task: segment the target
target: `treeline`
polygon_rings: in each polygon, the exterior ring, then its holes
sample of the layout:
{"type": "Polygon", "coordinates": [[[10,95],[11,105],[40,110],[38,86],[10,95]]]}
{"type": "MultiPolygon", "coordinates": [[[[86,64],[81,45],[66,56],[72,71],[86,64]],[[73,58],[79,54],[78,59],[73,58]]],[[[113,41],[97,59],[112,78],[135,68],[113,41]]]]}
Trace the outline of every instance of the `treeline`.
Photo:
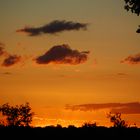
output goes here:
{"type": "Polygon", "coordinates": [[[85,123],[80,127],[75,127],[74,125],[70,125],[67,127],[63,127],[59,124],[55,126],[37,127],[32,127],[31,124],[34,114],[31,110],[29,103],[26,103],[21,105],[11,106],[7,103],[5,104],[0,106],[0,111],[1,115],[5,118],[0,124],[0,134],[1,138],[6,139],[41,139],[66,139],[64,140],[71,139],[87,139],[85,140],[92,139],[118,139],[116,140],[125,139],[140,139],[140,128],[135,127],[137,126],[132,127],[128,126],[126,122],[121,118],[121,114],[119,113],[114,114],[110,113],[107,116],[113,124],[113,126],[109,128],[108,128],[104,126],[97,126],[96,122],[94,123],[85,123]]]}
{"type": "MultiPolygon", "coordinates": [[[[33,121],[34,112],[32,112],[32,110],[29,104],[29,103],[22,104],[20,105],[12,106],[7,103],[0,106],[0,112],[4,119],[2,120],[0,120],[0,127],[31,127],[32,119],[33,121]]],[[[134,127],[132,128],[137,128],[136,124],[132,126],[129,126],[126,122],[126,121],[121,118],[121,113],[116,113],[114,114],[110,112],[110,113],[107,114],[107,119],[108,117],[111,123],[112,121],[114,129],[115,128],[129,128],[134,127]]],[[[85,122],[81,127],[78,128],[95,128],[99,127],[96,122],[94,123],[85,122]]],[[[59,124],[56,125],[58,126],[47,126],[44,128],[64,128],[59,124]]],[[[70,125],[66,128],[77,128],[73,125],[70,125]]]]}

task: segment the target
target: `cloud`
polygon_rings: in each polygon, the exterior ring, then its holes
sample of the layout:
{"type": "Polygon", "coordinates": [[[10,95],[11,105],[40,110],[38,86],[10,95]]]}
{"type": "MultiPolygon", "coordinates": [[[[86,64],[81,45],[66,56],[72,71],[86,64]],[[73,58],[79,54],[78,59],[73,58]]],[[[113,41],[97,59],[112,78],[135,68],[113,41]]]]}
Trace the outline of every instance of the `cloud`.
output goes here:
{"type": "Polygon", "coordinates": [[[76,65],[81,63],[85,63],[83,62],[87,61],[87,56],[89,52],[89,51],[80,52],[77,50],[72,50],[68,45],[64,44],[62,45],[60,45],[54,46],[50,49],[44,54],[40,56],[39,56],[35,59],[36,63],[41,64],[47,64],[51,63],[60,64],[67,64],[76,65]]]}
{"type": "Polygon", "coordinates": [[[139,102],[136,102],[132,103],[128,103],[125,105],[119,108],[112,108],[111,112],[114,113],[119,112],[125,114],[140,114],[140,103],[139,102]]]}
{"type": "MultiPolygon", "coordinates": [[[[3,66],[8,67],[13,65],[17,63],[21,60],[21,56],[15,55],[8,54],[10,53],[4,50],[4,48],[5,44],[4,44],[0,42],[0,56],[4,56],[4,59],[2,64],[0,65],[3,66]]],[[[5,73],[2,74],[10,75],[12,73],[7,72],[5,73]]]]}
{"type": "Polygon", "coordinates": [[[55,20],[51,22],[50,23],[40,27],[26,27],[22,29],[17,30],[16,32],[24,32],[29,34],[29,36],[35,36],[40,35],[44,33],[45,34],[54,34],[60,32],[73,30],[77,30],[84,29],[84,31],[87,27],[87,24],[83,23],[69,21],[61,20],[63,21],[55,20]]]}
{"type": "Polygon", "coordinates": [[[74,111],[80,110],[78,111],[94,111],[104,109],[111,109],[109,110],[113,113],[119,112],[125,114],[140,114],[140,103],[138,102],[132,102],[128,103],[109,103],[93,104],[89,104],[73,105],[66,105],[65,108],[66,109],[74,111]]]}
{"type": "Polygon", "coordinates": [[[128,56],[128,57],[121,61],[121,63],[135,64],[140,64],[140,52],[139,54],[133,55],[128,56]]]}
{"type": "Polygon", "coordinates": [[[136,31],[138,33],[140,33],[140,24],[139,27],[136,31]]]}
{"type": "Polygon", "coordinates": [[[6,58],[5,58],[2,64],[2,66],[8,67],[13,65],[17,63],[21,60],[21,56],[14,55],[10,55],[6,58]]]}

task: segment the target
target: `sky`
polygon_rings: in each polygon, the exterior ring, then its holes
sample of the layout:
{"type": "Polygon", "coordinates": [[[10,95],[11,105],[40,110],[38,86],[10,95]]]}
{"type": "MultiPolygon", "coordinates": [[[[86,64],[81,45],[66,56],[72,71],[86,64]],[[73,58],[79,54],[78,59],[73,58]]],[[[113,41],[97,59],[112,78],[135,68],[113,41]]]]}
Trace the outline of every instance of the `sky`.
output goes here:
{"type": "Polygon", "coordinates": [[[32,109],[35,113],[33,121],[33,126],[43,126],[60,124],[64,126],[71,124],[78,126],[85,122],[97,122],[98,125],[110,125],[109,119],[106,117],[108,112],[121,112],[123,117],[128,123],[133,125],[135,123],[140,126],[140,76],[140,36],[136,31],[140,21],[140,17],[124,10],[124,0],[108,0],[104,1],[98,0],[11,0],[0,0],[0,86],[0,104],[8,103],[12,105],[21,104],[29,102],[32,109]]]}

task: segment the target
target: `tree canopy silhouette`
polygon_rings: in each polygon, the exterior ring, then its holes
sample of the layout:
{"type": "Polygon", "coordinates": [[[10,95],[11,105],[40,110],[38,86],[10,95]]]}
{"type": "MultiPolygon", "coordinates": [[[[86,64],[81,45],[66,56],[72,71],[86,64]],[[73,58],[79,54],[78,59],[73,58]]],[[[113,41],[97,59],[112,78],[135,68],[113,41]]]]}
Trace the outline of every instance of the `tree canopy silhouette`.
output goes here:
{"type": "MultiPolygon", "coordinates": [[[[140,0],[124,0],[125,2],[125,6],[124,7],[127,11],[131,11],[133,13],[137,14],[139,17],[140,13],[140,0]]],[[[138,28],[136,31],[138,33],[140,33],[140,24],[138,28]]]]}
{"type": "Polygon", "coordinates": [[[125,0],[125,4],[124,8],[128,11],[130,10],[131,12],[137,14],[139,17],[140,11],[140,0],[125,0]]]}
{"type": "Polygon", "coordinates": [[[6,125],[9,126],[30,126],[31,122],[32,122],[32,118],[34,114],[35,113],[31,112],[31,106],[30,108],[29,103],[22,104],[18,106],[19,105],[14,106],[10,106],[7,102],[5,105],[4,103],[1,107],[0,105],[0,111],[4,117],[5,115],[6,117],[6,125]]]}
{"type": "Polygon", "coordinates": [[[109,119],[110,117],[110,122],[112,122],[114,126],[114,127],[119,128],[126,128],[127,126],[126,122],[124,121],[126,120],[122,120],[121,115],[121,113],[117,113],[113,114],[110,112],[107,116],[109,119]]]}

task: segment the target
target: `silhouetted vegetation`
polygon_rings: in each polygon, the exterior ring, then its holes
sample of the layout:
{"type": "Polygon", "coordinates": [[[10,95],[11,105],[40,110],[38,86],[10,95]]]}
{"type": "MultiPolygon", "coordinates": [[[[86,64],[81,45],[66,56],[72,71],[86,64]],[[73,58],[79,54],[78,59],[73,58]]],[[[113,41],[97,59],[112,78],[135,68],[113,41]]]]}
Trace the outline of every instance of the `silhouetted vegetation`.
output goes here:
{"type": "Polygon", "coordinates": [[[70,139],[74,140],[75,139],[86,139],[84,140],[93,139],[109,139],[113,140],[116,139],[118,140],[123,139],[125,140],[130,139],[134,140],[136,139],[140,139],[140,129],[138,128],[122,128],[110,127],[110,128],[98,126],[96,127],[87,127],[89,128],[83,127],[78,127],[78,128],[73,126],[67,127],[49,126],[47,127],[43,127],[45,128],[39,127],[6,127],[0,128],[0,133],[2,138],[6,139],[10,138],[11,139],[40,139],[38,140],[47,139],[66,139],[64,140],[70,139]]]}
{"type": "Polygon", "coordinates": [[[97,127],[96,121],[95,123],[85,122],[82,126],[82,128],[93,128],[97,127]]]}
{"type": "Polygon", "coordinates": [[[2,114],[2,115],[6,117],[6,122],[2,122],[1,126],[2,125],[11,126],[26,126],[26,127],[30,125],[32,121],[32,118],[34,113],[32,112],[31,111],[31,106],[30,108],[29,103],[26,103],[24,106],[23,104],[19,106],[18,105],[14,106],[10,106],[7,102],[5,105],[4,103],[1,107],[0,105],[0,111],[2,114]]]}
{"type": "Polygon", "coordinates": [[[68,128],[72,129],[77,128],[73,125],[69,125],[68,128]]]}
{"type": "Polygon", "coordinates": [[[110,112],[107,116],[109,119],[110,117],[110,122],[112,122],[114,127],[121,128],[126,128],[128,126],[125,121],[126,120],[122,120],[121,115],[121,113],[117,113],[113,114],[110,112]]]}
{"type": "Polygon", "coordinates": [[[55,139],[84,139],[112,139],[139,139],[140,137],[140,128],[134,127],[127,127],[127,126],[126,122],[122,119],[121,118],[121,114],[119,113],[114,114],[110,113],[109,112],[108,117],[110,120],[114,125],[114,127],[97,126],[97,123],[86,122],[80,127],[75,127],[74,125],[70,125],[67,127],[62,127],[59,123],[55,126],[37,127],[31,127],[28,125],[32,122],[33,112],[31,112],[31,108],[27,102],[25,105],[15,106],[14,107],[9,105],[10,104],[5,104],[0,107],[0,112],[6,117],[7,125],[2,125],[5,123],[2,121],[0,121],[0,133],[2,138],[7,139],[7,138],[14,139],[21,139],[19,138],[26,139],[55,139]],[[25,127],[25,126],[29,126],[30,127],[25,127]],[[15,127],[10,127],[13,126],[15,127]]]}
{"type": "MultiPolygon", "coordinates": [[[[127,11],[131,11],[133,13],[138,15],[139,17],[140,13],[140,0],[124,0],[125,2],[125,6],[124,7],[127,11]]],[[[138,33],[140,33],[140,24],[139,27],[136,31],[138,33]]]]}
{"type": "Polygon", "coordinates": [[[131,12],[137,14],[139,17],[140,11],[140,0],[124,0],[125,2],[125,6],[124,7],[128,12],[130,9],[131,12]]]}

